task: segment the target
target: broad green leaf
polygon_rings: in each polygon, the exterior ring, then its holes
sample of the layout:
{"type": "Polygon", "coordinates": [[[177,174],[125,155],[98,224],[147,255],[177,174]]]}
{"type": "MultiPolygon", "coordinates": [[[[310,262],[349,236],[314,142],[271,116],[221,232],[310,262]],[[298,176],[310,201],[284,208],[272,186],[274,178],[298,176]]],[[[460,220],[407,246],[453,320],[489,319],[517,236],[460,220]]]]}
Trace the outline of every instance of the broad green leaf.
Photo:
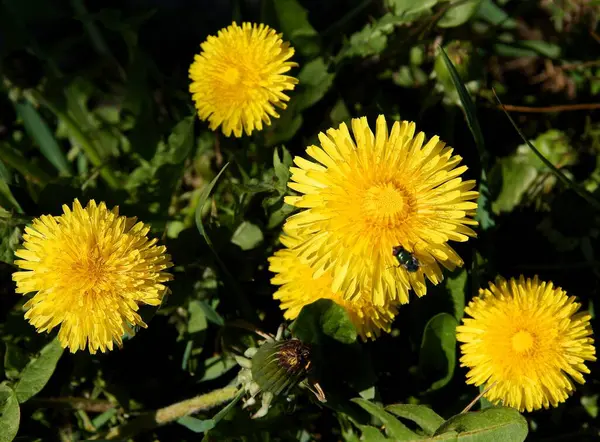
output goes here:
{"type": "MultiPolygon", "coordinates": [[[[600,209],[600,201],[582,187],[573,181],[557,168],[526,138],[513,119],[507,111],[503,108],[502,108],[505,114],[519,135],[527,145],[537,156],[557,179],[561,181],[567,188],[571,189],[575,192],[592,206],[597,209],[600,209]]],[[[496,99],[502,107],[501,101],[496,94],[496,99]]]]}
{"type": "Polygon", "coordinates": [[[238,227],[233,234],[231,240],[232,243],[235,244],[245,251],[250,250],[255,248],[262,242],[264,238],[263,234],[261,230],[258,226],[247,221],[243,221],[238,227]]]}
{"type": "Polygon", "coordinates": [[[237,366],[235,359],[227,357],[223,355],[216,355],[209,358],[204,361],[204,371],[202,377],[198,382],[204,382],[212,380],[217,378],[237,366]]]}
{"type": "Polygon", "coordinates": [[[440,426],[444,423],[444,419],[427,406],[410,404],[393,404],[384,408],[388,411],[399,417],[411,420],[421,427],[428,435],[433,435],[440,426]]]}
{"type": "Polygon", "coordinates": [[[210,305],[205,301],[199,301],[200,306],[202,309],[208,321],[219,326],[224,326],[224,320],[218,312],[210,305]]]}
{"type": "Polygon", "coordinates": [[[447,12],[443,15],[437,23],[438,26],[444,28],[456,27],[465,23],[476,14],[483,0],[467,0],[465,1],[461,1],[455,2],[456,4],[450,7],[447,12]]]}
{"type": "Polygon", "coordinates": [[[392,9],[393,13],[398,16],[411,15],[419,14],[425,12],[430,12],[431,8],[437,4],[440,0],[386,0],[386,3],[389,8],[392,9]]]}
{"type": "Polygon", "coordinates": [[[457,415],[449,419],[437,429],[435,437],[450,432],[457,432],[455,441],[476,442],[521,442],[525,440],[528,433],[528,424],[524,417],[515,409],[506,407],[494,407],[482,411],[466,413],[457,415]]]}
{"type": "Polygon", "coordinates": [[[211,381],[215,379],[224,374],[233,368],[237,366],[237,362],[235,362],[235,359],[227,357],[221,354],[222,355],[216,355],[209,358],[204,361],[204,372],[201,379],[197,382],[202,382],[211,381]]]}
{"type": "Polygon", "coordinates": [[[15,387],[15,391],[20,404],[25,402],[42,390],[52,375],[59,360],[63,353],[63,349],[56,337],[41,350],[40,354],[29,362],[21,374],[20,378],[15,387]]]}
{"type": "Polygon", "coordinates": [[[456,363],[456,329],[458,322],[455,317],[447,313],[440,313],[432,318],[426,325],[423,335],[419,358],[419,364],[420,372],[429,377],[437,376],[438,378],[431,386],[429,390],[436,390],[443,387],[449,382],[453,375],[456,363]]]}
{"type": "Polygon", "coordinates": [[[361,30],[351,35],[350,40],[340,53],[337,58],[352,57],[367,57],[379,54],[383,52],[387,46],[388,35],[392,33],[395,27],[404,24],[409,23],[417,16],[414,14],[399,16],[389,13],[373,23],[369,23],[361,30]]]}
{"type": "Polygon", "coordinates": [[[531,49],[540,55],[548,58],[557,59],[561,58],[561,47],[556,44],[541,40],[519,40],[519,45],[526,48],[531,49]]]}
{"type": "Polygon", "coordinates": [[[386,442],[390,440],[382,434],[380,430],[374,427],[366,425],[360,425],[358,426],[361,431],[362,435],[361,440],[368,442],[386,442]]]}
{"type": "Polygon", "coordinates": [[[477,17],[495,26],[505,29],[514,29],[517,25],[517,21],[512,18],[492,0],[483,0],[480,7],[477,12],[477,17]]]}
{"type": "Polygon", "coordinates": [[[352,323],[347,312],[343,307],[328,299],[322,299],[303,307],[300,313],[291,328],[295,336],[304,342],[311,343],[319,343],[323,334],[344,344],[350,344],[356,341],[357,335],[356,329],[352,323]]]}
{"type": "Polygon", "coordinates": [[[195,433],[204,433],[209,430],[213,428],[216,424],[213,419],[207,419],[203,420],[190,416],[183,416],[177,420],[177,423],[184,426],[190,430],[195,433]]]}
{"type": "Polygon", "coordinates": [[[72,175],[71,169],[66,157],[49,128],[38,112],[29,101],[23,99],[16,103],[15,106],[17,112],[21,118],[27,132],[36,142],[41,152],[52,165],[63,175],[72,175]]]}
{"type": "Polygon", "coordinates": [[[193,149],[194,139],[194,128],[195,116],[188,116],[182,120],[175,126],[168,139],[168,150],[170,157],[170,164],[177,164],[185,160],[193,149]]]}
{"type": "Polygon", "coordinates": [[[208,327],[207,320],[204,310],[202,306],[200,301],[194,300],[189,302],[188,311],[189,316],[187,328],[188,333],[193,334],[204,330],[208,327]]]}
{"type": "Polygon", "coordinates": [[[305,64],[298,75],[299,84],[298,88],[300,92],[296,97],[298,101],[297,107],[299,111],[309,108],[323,98],[333,83],[335,77],[335,73],[329,73],[327,64],[324,61],[323,57],[318,57],[305,64]]]}
{"type": "Polygon", "coordinates": [[[422,438],[412,431],[392,415],[386,411],[383,407],[361,398],[355,398],[351,400],[356,403],[367,412],[381,421],[384,425],[386,434],[394,440],[414,440],[422,438]]]}
{"type": "Polygon", "coordinates": [[[285,37],[292,41],[294,47],[298,52],[307,57],[312,57],[320,52],[320,44],[318,32],[313,28],[308,19],[308,13],[300,3],[296,0],[273,0],[273,5],[275,9],[280,26],[279,28],[283,33],[285,37]]]}
{"type": "MultiPolygon", "coordinates": [[[[495,213],[510,212],[519,204],[528,191],[535,189],[542,193],[550,192],[557,180],[554,176],[546,176],[547,169],[545,165],[527,145],[523,143],[512,155],[498,159],[494,167],[494,172],[501,183],[501,187],[498,195],[492,206],[495,213]]],[[[542,155],[546,157],[555,167],[560,168],[574,164],[577,160],[577,153],[570,145],[568,137],[560,131],[552,129],[532,140],[542,155]]],[[[530,198],[535,198],[536,194],[529,194],[530,198]]]]}
{"type": "Polygon", "coordinates": [[[19,403],[15,391],[13,390],[5,384],[0,384],[0,442],[9,442],[13,441],[17,434],[20,422],[20,412],[19,403]]]}
{"type": "Polygon", "coordinates": [[[466,270],[462,269],[454,272],[446,278],[445,285],[452,299],[454,310],[454,315],[457,320],[459,320],[463,317],[464,311],[467,286],[467,280],[468,276],[466,270]]]}

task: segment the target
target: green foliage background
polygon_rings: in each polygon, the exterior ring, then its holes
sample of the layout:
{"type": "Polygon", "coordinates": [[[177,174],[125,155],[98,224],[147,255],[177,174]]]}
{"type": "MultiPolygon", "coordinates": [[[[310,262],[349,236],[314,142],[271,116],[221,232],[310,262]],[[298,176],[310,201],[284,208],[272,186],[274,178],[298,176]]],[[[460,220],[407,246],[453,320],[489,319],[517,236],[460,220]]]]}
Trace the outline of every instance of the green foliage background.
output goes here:
{"type": "Polygon", "coordinates": [[[215,409],[160,427],[137,432],[135,440],[187,441],[200,440],[368,440],[523,440],[528,430],[531,441],[598,440],[599,363],[588,364],[593,372],[566,403],[555,409],[525,414],[479,402],[483,412],[456,416],[479,392],[465,383],[465,370],[459,366],[454,331],[470,298],[494,276],[540,275],[578,297],[593,314],[600,287],[599,245],[600,115],[593,105],[578,111],[557,108],[536,112],[510,112],[524,139],[499,107],[494,91],[504,104],[539,107],[593,103],[600,88],[600,38],[597,33],[598,1],[439,0],[184,0],[72,1],[1,0],[0,11],[0,440],[38,441],[102,439],[108,429],[134,420],[139,415],[228,385],[239,369],[231,355],[255,342],[252,326],[273,334],[283,319],[273,293],[266,259],[277,247],[282,222],[293,210],[283,203],[292,158],[318,139],[316,134],[353,117],[367,116],[373,125],[376,115],[415,121],[418,129],[447,141],[470,167],[467,176],[480,182],[479,238],[455,247],[467,264],[421,298],[401,308],[392,333],[367,344],[359,343],[346,315],[327,302],[309,306],[295,325],[295,335],[315,345],[314,356],[328,400],[324,405],[302,392],[275,405],[264,419],[253,420],[235,403],[215,417],[215,409]],[[120,349],[107,354],[63,353],[52,336],[39,335],[23,320],[23,298],[13,292],[13,254],[26,224],[41,214],[57,214],[77,196],[83,203],[93,198],[148,223],[167,246],[175,264],[171,293],[160,308],[142,311],[149,326],[120,349]],[[295,48],[299,82],[285,113],[263,132],[239,140],[226,138],[195,118],[186,72],[201,42],[234,20],[265,23],[282,32],[295,48]],[[442,45],[457,70],[450,72],[437,47],[442,45]]]}

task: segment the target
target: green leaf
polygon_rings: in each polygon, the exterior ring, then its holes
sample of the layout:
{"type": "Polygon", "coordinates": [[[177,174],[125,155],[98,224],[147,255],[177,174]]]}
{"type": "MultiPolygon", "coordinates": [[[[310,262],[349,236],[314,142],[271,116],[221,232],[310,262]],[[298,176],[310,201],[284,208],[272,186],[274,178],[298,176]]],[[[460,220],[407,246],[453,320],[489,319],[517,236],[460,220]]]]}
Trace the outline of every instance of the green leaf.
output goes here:
{"type": "Polygon", "coordinates": [[[465,23],[476,14],[483,0],[469,0],[465,1],[455,2],[457,4],[452,6],[447,10],[437,23],[437,26],[444,28],[456,27],[465,23]]]}
{"type": "Polygon", "coordinates": [[[194,142],[194,128],[195,116],[188,116],[182,120],[175,126],[168,139],[168,151],[170,158],[169,164],[177,164],[185,160],[192,151],[194,142]]]}
{"type": "Polygon", "coordinates": [[[200,301],[192,300],[189,304],[188,309],[189,317],[188,321],[187,330],[189,334],[200,332],[206,329],[208,325],[206,316],[203,308],[200,301]]]}
{"type": "Polygon", "coordinates": [[[482,229],[486,230],[494,226],[495,222],[491,216],[489,208],[491,202],[489,198],[489,193],[487,185],[487,171],[489,168],[489,154],[486,149],[483,134],[476,115],[475,107],[471,98],[455,67],[442,47],[440,47],[442,57],[451,76],[452,81],[455,87],[464,110],[468,126],[475,141],[478,151],[482,168],[479,184],[479,193],[477,213],[476,219],[478,220],[482,229]]]}
{"type": "Polygon", "coordinates": [[[374,23],[369,23],[361,30],[351,35],[349,42],[342,50],[337,58],[352,57],[358,56],[363,58],[379,54],[383,52],[387,46],[388,35],[392,33],[397,26],[409,23],[418,16],[411,14],[400,16],[388,13],[374,23]]]}
{"type": "Polygon", "coordinates": [[[455,440],[469,442],[503,442],[507,441],[516,442],[520,442],[525,440],[528,433],[528,424],[524,417],[515,409],[506,407],[494,407],[478,412],[474,412],[457,415],[449,419],[436,431],[435,436],[443,435],[444,433],[453,432],[458,433],[455,440]]]}
{"type": "Polygon", "coordinates": [[[16,436],[19,428],[20,418],[20,409],[16,394],[12,389],[5,384],[0,384],[0,442],[11,442],[16,436]]]}
{"type": "Polygon", "coordinates": [[[456,363],[456,329],[458,322],[455,317],[447,313],[441,313],[430,319],[425,328],[421,345],[419,360],[419,364],[420,372],[430,377],[442,375],[443,376],[431,384],[429,391],[436,390],[443,387],[449,382],[453,375],[456,363]]]}
{"type": "Polygon", "coordinates": [[[324,61],[323,57],[318,57],[305,64],[298,75],[300,93],[295,97],[298,101],[297,106],[298,111],[306,109],[312,106],[323,98],[332,85],[335,77],[335,73],[329,73],[327,64],[324,61]]]}
{"type": "Polygon", "coordinates": [[[256,316],[250,304],[237,284],[235,279],[229,271],[215,249],[212,242],[205,229],[202,217],[203,209],[209,198],[211,193],[219,179],[230,163],[226,163],[220,171],[207,186],[205,186],[199,196],[195,212],[195,221],[197,228],[209,247],[221,269],[226,277],[226,281],[231,285],[236,304],[238,305],[244,318],[248,320],[252,320],[256,316]]]}
{"type": "Polygon", "coordinates": [[[444,419],[427,406],[410,404],[393,404],[384,408],[388,411],[399,417],[411,420],[421,427],[428,435],[433,435],[438,428],[444,423],[444,419]]]}
{"type": "Polygon", "coordinates": [[[218,422],[224,418],[243,396],[244,392],[240,391],[234,399],[216,414],[213,418],[204,420],[198,419],[191,416],[185,416],[177,420],[177,423],[181,424],[195,433],[204,433],[210,430],[216,426],[218,422]]]}
{"type": "Polygon", "coordinates": [[[524,135],[508,112],[504,108],[498,96],[496,94],[496,98],[505,114],[517,132],[530,149],[534,152],[555,177],[563,183],[567,188],[571,189],[596,209],[600,209],[600,201],[582,187],[575,183],[560,170],[553,165],[524,135]]]}
{"type": "Polygon", "coordinates": [[[23,211],[16,199],[15,199],[9,186],[12,181],[12,176],[11,172],[7,169],[6,165],[0,160],[0,208],[4,208],[10,210],[14,210],[20,213],[24,212],[23,211]]]}
{"type": "Polygon", "coordinates": [[[204,371],[201,378],[198,382],[204,382],[209,381],[215,379],[219,377],[233,368],[237,366],[237,362],[232,358],[225,357],[224,355],[216,355],[209,358],[204,361],[204,371]]]}
{"type": "Polygon", "coordinates": [[[35,140],[39,147],[41,152],[52,165],[63,175],[72,175],[70,166],[65,155],[61,149],[49,128],[38,112],[28,100],[21,100],[14,104],[17,112],[21,118],[28,134],[35,140]]]}
{"type": "Polygon", "coordinates": [[[3,365],[6,378],[10,380],[14,380],[18,379],[20,372],[24,369],[28,362],[27,354],[18,346],[10,342],[5,342],[5,349],[3,365]]]}
{"type": "Polygon", "coordinates": [[[205,301],[199,301],[200,306],[202,309],[208,321],[219,326],[224,326],[224,320],[218,312],[211,306],[205,301]]]}
{"type": "Polygon", "coordinates": [[[185,416],[178,419],[177,423],[184,426],[190,430],[195,433],[204,433],[209,430],[213,428],[216,424],[213,419],[209,419],[203,420],[190,416],[185,416]]]}
{"type": "Polygon", "coordinates": [[[454,315],[457,320],[460,320],[463,316],[464,312],[467,282],[468,276],[466,270],[463,269],[453,272],[450,276],[446,278],[445,284],[447,289],[451,296],[454,308],[454,315]]]}
{"type": "Polygon", "coordinates": [[[386,412],[384,408],[378,405],[361,398],[355,398],[351,400],[356,403],[367,412],[381,421],[385,428],[386,434],[394,440],[411,440],[420,439],[421,437],[409,429],[391,414],[386,412]]]}
{"type": "Polygon", "coordinates": [[[22,230],[19,224],[11,217],[5,218],[0,216],[0,261],[10,264],[12,264],[14,260],[14,252],[19,246],[21,239],[22,230]]]}
{"type": "Polygon", "coordinates": [[[365,425],[358,425],[359,429],[361,430],[362,434],[361,440],[369,442],[386,442],[390,440],[383,435],[380,430],[374,427],[365,425]]]}
{"type": "Polygon", "coordinates": [[[289,38],[299,53],[307,57],[312,57],[320,52],[320,47],[319,34],[312,26],[308,20],[308,14],[305,8],[296,0],[273,0],[273,5],[278,17],[279,24],[279,28],[283,33],[285,38],[289,38]]]}
{"type": "Polygon", "coordinates": [[[291,328],[295,336],[304,342],[311,343],[317,343],[321,342],[321,336],[325,335],[344,344],[350,344],[355,342],[357,338],[357,331],[350,319],[348,313],[343,307],[328,299],[321,299],[313,303],[303,307],[300,313],[291,328]]]}
{"type": "Polygon", "coordinates": [[[424,12],[430,12],[431,8],[437,4],[440,0],[386,0],[387,6],[392,10],[395,15],[399,16],[420,14],[424,12]]]}
{"type": "Polygon", "coordinates": [[[480,7],[477,12],[477,17],[491,24],[496,27],[500,27],[503,29],[514,29],[517,25],[517,21],[511,18],[505,11],[495,4],[494,0],[483,0],[480,7]]]}
{"type": "Polygon", "coordinates": [[[25,402],[42,390],[52,375],[60,358],[63,353],[63,349],[57,337],[41,350],[39,356],[30,361],[22,372],[20,378],[15,387],[15,391],[20,404],[25,402]]]}
{"type": "MultiPolygon", "coordinates": [[[[545,165],[527,145],[523,144],[510,156],[497,159],[493,170],[501,184],[498,195],[492,206],[495,213],[510,212],[518,205],[529,190],[533,188],[545,193],[549,193],[556,181],[554,177],[546,177],[547,169],[545,165]],[[541,184],[538,179],[542,179],[541,184]]],[[[572,147],[565,133],[552,129],[540,135],[533,141],[542,155],[548,159],[555,167],[560,168],[574,164],[577,159],[577,153],[572,147]]],[[[532,193],[531,197],[536,197],[532,193]]]]}
{"type": "Polygon", "coordinates": [[[101,428],[113,418],[117,414],[119,410],[116,408],[112,408],[97,416],[92,420],[92,424],[96,430],[100,429],[101,428]]]}
{"type": "Polygon", "coordinates": [[[289,179],[290,175],[290,170],[289,170],[293,163],[292,158],[288,150],[284,147],[282,147],[282,159],[279,155],[278,148],[274,149],[273,159],[274,171],[276,177],[278,181],[278,188],[281,194],[286,192],[287,187],[287,183],[289,179]]]}
{"type": "Polygon", "coordinates": [[[484,169],[487,169],[488,158],[488,154],[485,148],[484,138],[476,114],[475,107],[472,100],[455,67],[443,48],[440,47],[442,57],[450,74],[455,87],[458,94],[464,110],[468,126],[471,132],[477,146],[481,160],[484,169]]]}
{"type": "Polygon", "coordinates": [[[241,249],[245,251],[253,249],[259,245],[264,239],[263,233],[259,227],[247,221],[243,221],[238,227],[233,234],[231,240],[232,243],[238,245],[241,249]]]}
{"type": "Polygon", "coordinates": [[[25,177],[27,181],[30,181],[39,185],[44,186],[53,178],[34,162],[29,159],[20,151],[5,143],[0,143],[0,158],[7,164],[25,177]]]}

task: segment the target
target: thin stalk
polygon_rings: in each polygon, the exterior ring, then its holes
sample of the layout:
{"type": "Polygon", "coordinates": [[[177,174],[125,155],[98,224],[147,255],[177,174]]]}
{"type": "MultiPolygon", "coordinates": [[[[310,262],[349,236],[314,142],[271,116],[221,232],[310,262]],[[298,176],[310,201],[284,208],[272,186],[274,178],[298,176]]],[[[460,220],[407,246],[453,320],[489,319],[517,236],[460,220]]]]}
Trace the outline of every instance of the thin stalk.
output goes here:
{"type": "Polygon", "coordinates": [[[130,422],[120,426],[111,428],[106,434],[94,437],[93,439],[112,440],[126,440],[140,433],[172,422],[182,417],[201,411],[205,411],[230,401],[235,398],[239,391],[237,387],[233,386],[228,386],[193,398],[179,402],[157,410],[143,414],[130,422]]]}

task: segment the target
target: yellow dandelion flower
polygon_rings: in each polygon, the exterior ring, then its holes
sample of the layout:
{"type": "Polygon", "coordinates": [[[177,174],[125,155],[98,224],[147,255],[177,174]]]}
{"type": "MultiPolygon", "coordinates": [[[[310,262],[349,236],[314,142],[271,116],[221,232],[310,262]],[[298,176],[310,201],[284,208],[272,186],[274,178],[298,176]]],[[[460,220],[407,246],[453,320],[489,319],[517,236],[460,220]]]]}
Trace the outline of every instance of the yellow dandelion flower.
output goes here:
{"type": "Polygon", "coordinates": [[[590,323],[591,316],[585,312],[579,312],[580,306],[573,297],[568,297],[565,291],[549,282],[543,282],[521,276],[519,280],[512,279],[508,282],[500,277],[489,289],[481,289],[479,296],[471,301],[465,311],[471,318],[463,318],[463,325],[457,327],[457,340],[461,342],[461,365],[469,368],[466,382],[477,386],[485,384],[491,387],[485,395],[490,401],[523,410],[531,411],[543,407],[556,406],[567,399],[574,389],[573,379],[580,384],[584,383],[583,373],[590,373],[584,362],[596,360],[590,323]]]}
{"type": "Polygon", "coordinates": [[[23,270],[13,273],[17,293],[36,293],[25,305],[25,317],[40,332],[49,331],[60,325],[58,336],[62,346],[73,352],[88,347],[90,352],[112,350],[114,341],[121,347],[123,333],[132,331],[133,326],[146,326],[137,312],[140,304],[159,305],[167,289],[163,283],[171,279],[171,275],[163,270],[172,266],[165,247],[156,245],[157,239],[148,240],[149,227],[133,218],[118,215],[118,206],[109,212],[104,203],[98,205],[92,200],[84,209],[76,199],[72,210],[65,204],[61,216],[43,216],[33,220],[32,226],[25,229],[23,248],[17,250],[15,264],[23,270]]]}
{"type": "Polygon", "coordinates": [[[468,226],[478,225],[473,219],[478,193],[474,191],[475,181],[462,181],[460,175],[467,170],[467,166],[458,166],[462,158],[436,136],[425,143],[424,133],[415,134],[415,124],[410,122],[394,122],[390,134],[384,116],[380,115],[376,123],[376,134],[371,131],[365,117],[351,120],[354,140],[345,124],[318,135],[322,147],[310,146],[306,151],[316,162],[296,156],[289,187],[304,195],[286,197],[286,203],[305,209],[289,217],[284,226],[284,232],[299,234],[307,239],[293,249],[312,268],[316,279],[329,270],[332,275],[332,292],[342,291],[345,299],[368,298],[378,306],[393,301],[408,303],[408,292],[411,286],[419,297],[426,293],[425,276],[436,285],[443,277],[439,264],[451,270],[464,262],[448,244],[448,240],[465,241],[476,233],[468,226]],[[404,263],[394,254],[402,248],[404,263]]]}
{"type": "Polygon", "coordinates": [[[329,299],[344,307],[362,339],[374,339],[380,334],[380,330],[389,331],[397,310],[396,306],[388,304],[381,306],[376,306],[366,297],[359,297],[352,301],[346,300],[341,293],[331,291],[332,277],[330,272],[326,272],[317,279],[313,279],[313,272],[309,266],[301,262],[291,248],[299,243],[301,239],[292,236],[282,235],[281,242],[288,247],[277,251],[269,260],[270,264],[269,270],[277,274],[271,281],[273,284],[281,286],[274,295],[274,299],[281,301],[281,309],[285,310],[284,317],[289,320],[296,319],[303,307],[321,299],[329,299]]]}
{"type": "Polygon", "coordinates": [[[221,124],[223,134],[230,137],[231,133],[240,138],[243,130],[249,136],[253,130],[263,130],[263,124],[271,125],[270,117],[280,118],[274,107],[285,109],[289,97],[283,92],[293,90],[298,79],[283,74],[298,64],[287,60],[293,56],[295,50],[282,40],[282,35],[263,24],[242,23],[241,27],[234,23],[228,27],[219,31],[217,36],[210,36],[201,46],[202,52],[194,58],[189,70],[189,76],[192,81],[189,88],[196,106],[200,119],[209,121],[210,129],[214,130],[221,124]]]}

